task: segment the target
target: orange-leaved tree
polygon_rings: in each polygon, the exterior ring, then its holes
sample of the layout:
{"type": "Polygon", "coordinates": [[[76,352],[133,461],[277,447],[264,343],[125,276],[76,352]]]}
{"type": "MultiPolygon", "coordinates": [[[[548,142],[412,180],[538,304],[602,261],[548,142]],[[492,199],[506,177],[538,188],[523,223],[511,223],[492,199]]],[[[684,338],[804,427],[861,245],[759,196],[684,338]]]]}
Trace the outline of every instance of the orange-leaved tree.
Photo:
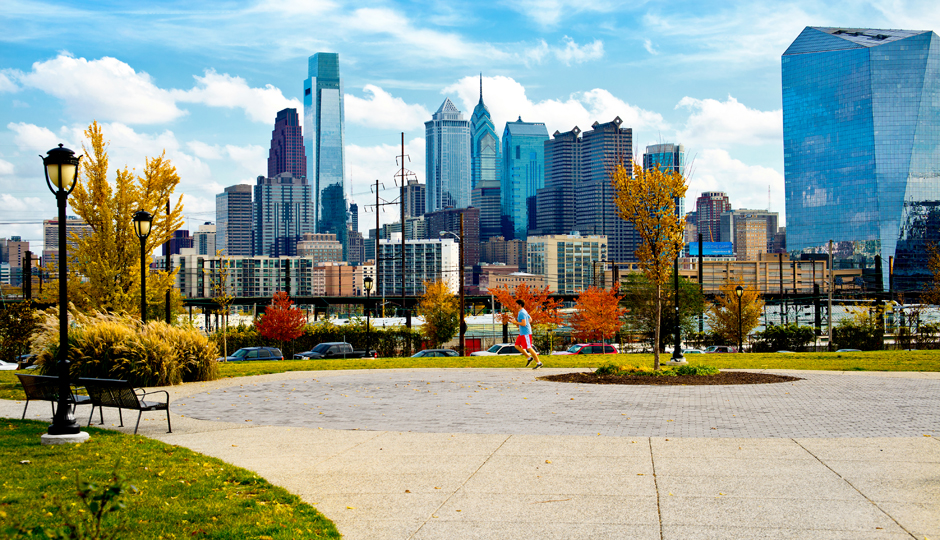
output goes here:
{"type": "Polygon", "coordinates": [[[561,304],[559,300],[550,298],[551,292],[547,286],[539,289],[523,283],[518,285],[512,290],[505,285],[489,290],[500,304],[512,314],[506,312],[499,314],[499,321],[505,323],[511,320],[515,320],[518,315],[520,307],[515,301],[520,299],[525,302],[525,308],[532,319],[532,326],[545,326],[554,327],[561,323],[557,311],[561,304]]]}
{"type": "Polygon", "coordinates": [[[572,330],[572,335],[575,340],[592,342],[612,338],[622,325],[621,317],[626,313],[626,309],[619,306],[621,298],[616,287],[605,289],[592,286],[581,292],[576,303],[576,313],[568,320],[572,330]]]}
{"type": "Polygon", "coordinates": [[[708,308],[709,324],[713,331],[732,344],[746,341],[745,337],[759,324],[760,316],[763,310],[764,303],[760,293],[753,284],[746,284],[740,276],[737,280],[728,279],[719,288],[719,293],[708,308]],[[735,292],[736,287],[740,285],[743,290],[740,302],[735,292]],[[741,332],[739,335],[739,313],[741,332]]]}
{"type": "Polygon", "coordinates": [[[286,292],[279,291],[274,294],[271,302],[260,317],[255,323],[258,332],[264,337],[278,341],[283,349],[283,341],[295,339],[303,334],[304,328],[307,322],[306,314],[301,310],[293,305],[286,292]]]}

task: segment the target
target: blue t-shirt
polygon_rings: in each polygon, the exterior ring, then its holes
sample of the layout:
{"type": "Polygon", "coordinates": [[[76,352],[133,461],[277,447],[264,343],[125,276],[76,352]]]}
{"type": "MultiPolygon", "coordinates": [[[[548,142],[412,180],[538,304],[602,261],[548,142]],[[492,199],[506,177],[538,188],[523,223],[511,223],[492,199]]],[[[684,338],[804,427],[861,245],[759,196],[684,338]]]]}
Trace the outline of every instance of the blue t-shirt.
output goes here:
{"type": "Polygon", "coordinates": [[[521,308],[518,314],[517,322],[525,324],[519,326],[519,335],[532,335],[531,321],[531,317],[524,308],[521,308]]]}

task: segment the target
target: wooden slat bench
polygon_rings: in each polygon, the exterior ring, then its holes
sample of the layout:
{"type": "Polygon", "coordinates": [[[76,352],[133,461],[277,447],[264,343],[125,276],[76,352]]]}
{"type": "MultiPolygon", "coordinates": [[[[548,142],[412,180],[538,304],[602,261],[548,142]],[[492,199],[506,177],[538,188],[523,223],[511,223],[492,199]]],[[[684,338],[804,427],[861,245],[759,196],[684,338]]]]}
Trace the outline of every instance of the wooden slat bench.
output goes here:
{"type": "MultiPolygon", "coordinates": [[[[53,417],[55,414],[55,407],[59,400],[60,379],[56,376],[39,375],[16,373],[17,378],[18,377],[26,395],[26,403],[24,407],[23,415],[21,419],[25,419],[25,415],[30,401],[51,401],[53,417]]],[[[78,405],[91,403],[91,399],[87,396],[77,395],[74,391],[70,391],[70,395],[66,397],[66,402],[74,409],[78,405]]]]}
{"type": "Polygon", "coordinates": [[[117,408],[122,428],[123,420],[121,409],[139,410],[135,434],[138,430],[141,417],[143,412],[165,410],[167,415],[168,432],[172,434],[169,409],[169,397],[167,391],[146,392],[140,388],[135,388],[125,380],[107,379],[81,378],[77,383],[85,388],[91,401],[92,409],[88,425],[90,425],[93,418],[94,408],[98,407],[101,421],[103,425],[103,407],[117,408]],[[166,402],[144,401],[146,396],[163,392],[166,397],[166,402]]]}

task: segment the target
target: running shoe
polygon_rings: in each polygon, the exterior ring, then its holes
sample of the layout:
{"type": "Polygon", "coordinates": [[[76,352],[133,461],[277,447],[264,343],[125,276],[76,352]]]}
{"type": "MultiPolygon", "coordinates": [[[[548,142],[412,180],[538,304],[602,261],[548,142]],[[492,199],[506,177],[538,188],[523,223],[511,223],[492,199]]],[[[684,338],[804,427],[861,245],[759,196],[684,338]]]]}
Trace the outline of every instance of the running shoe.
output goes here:
{"type": "Polygon", "coordinates": [[[537,369],[542,367],[543,365],[540,361],[531,369],[537,369]]]}
{"type": "Polygon", "coordinates": [[[533,360],[534,359],[530,356],[529,356],[527,361],[525,367],[528,367],[531,363],[533,360]]]}

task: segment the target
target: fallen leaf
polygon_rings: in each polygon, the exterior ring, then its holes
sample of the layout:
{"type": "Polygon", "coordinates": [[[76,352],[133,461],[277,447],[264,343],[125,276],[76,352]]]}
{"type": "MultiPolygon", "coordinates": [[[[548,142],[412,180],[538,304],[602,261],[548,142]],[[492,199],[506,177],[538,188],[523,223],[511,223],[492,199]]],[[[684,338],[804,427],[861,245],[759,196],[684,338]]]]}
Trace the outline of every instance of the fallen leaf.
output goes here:
{"type": "Polygon", "coordinates": [[[405,492],[406,493],[411,493],[410,490],[406,489],[405,492]]]}
{"type": "Polygon", "coordinates": [[[355,509],[354,507],[348,506],[345,508],[350,509],[355,509]]]}
{"type": "Polygon", "coordinates": [[[549,460],[545,460],[545,463],[549,464],[553,463],[549,460]]]}
{"type": "Polygon", "coordinates": [[[31,461],[29,460],[23,460],[18,463],[26,465],[31,464],[31,461]]]}

